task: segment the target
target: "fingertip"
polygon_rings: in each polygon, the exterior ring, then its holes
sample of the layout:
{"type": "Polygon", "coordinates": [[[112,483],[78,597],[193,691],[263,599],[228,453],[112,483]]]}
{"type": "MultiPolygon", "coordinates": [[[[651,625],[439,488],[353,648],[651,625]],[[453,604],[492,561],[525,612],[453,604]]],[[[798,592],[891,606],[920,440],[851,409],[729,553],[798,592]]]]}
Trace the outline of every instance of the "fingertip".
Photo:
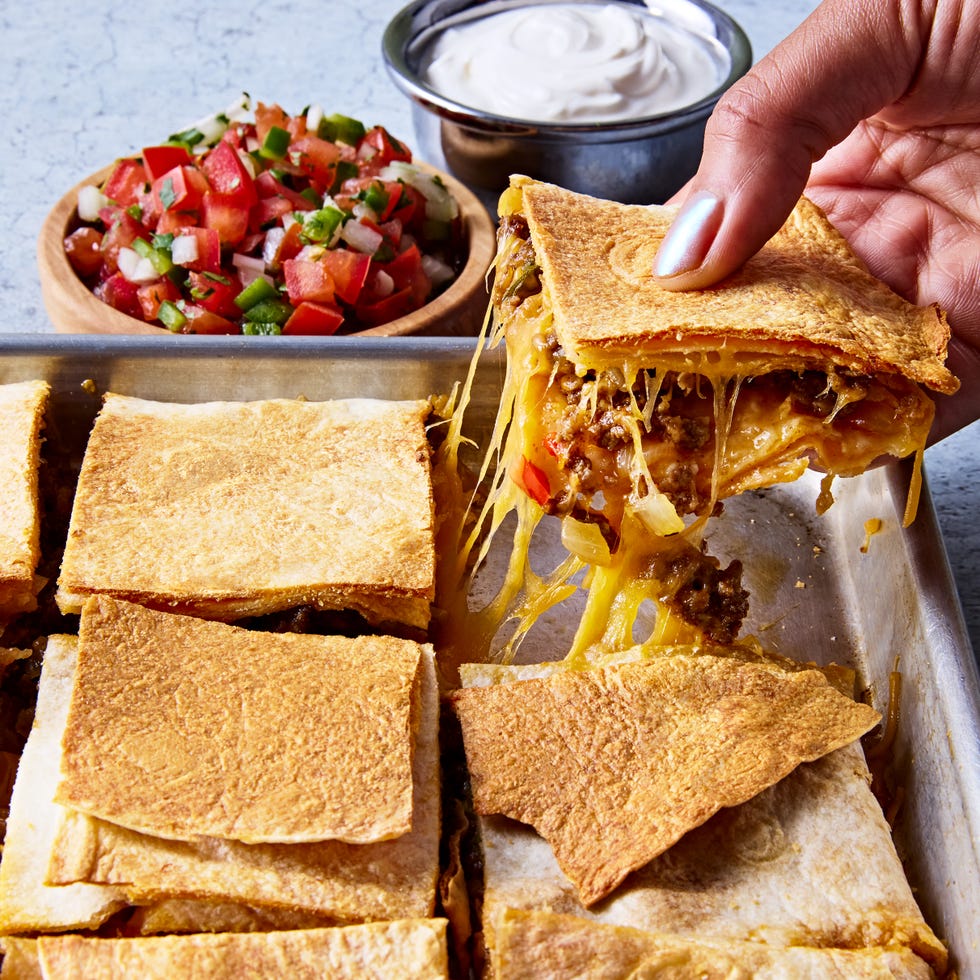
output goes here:
{"type": "Polygon", "coordinates": [[[656,254],[653,267],[653,276],[667,285],[699,269],[708,254],[721,225],[724,214],[723,201],[711,191],[698,191],[689,196],[673,220],[656,254]]]}

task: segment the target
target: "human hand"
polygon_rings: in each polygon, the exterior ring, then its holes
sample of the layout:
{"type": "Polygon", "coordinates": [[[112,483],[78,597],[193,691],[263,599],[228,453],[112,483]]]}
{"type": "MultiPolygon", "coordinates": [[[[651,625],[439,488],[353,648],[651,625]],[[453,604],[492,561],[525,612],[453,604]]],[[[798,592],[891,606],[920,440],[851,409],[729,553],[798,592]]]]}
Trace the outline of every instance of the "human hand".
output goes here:
{"type": "Polygon", "coordinates": [[[915,304],[936,303],[946,311],[953,335],[947,364],[963,383],[957,396],[937,396],[937,415],[932,442],[980,417],[980,73],[975,70],[980,54],[980,1],[825,0],[812,16],[723,96],[708,123],[701,168],[680,196],[685,202],[658,254],[654,269],[666,288],[689,289],[710,285],[736,269],[777,231],[803,191],[822,208],[874,274],[915,304]]]}

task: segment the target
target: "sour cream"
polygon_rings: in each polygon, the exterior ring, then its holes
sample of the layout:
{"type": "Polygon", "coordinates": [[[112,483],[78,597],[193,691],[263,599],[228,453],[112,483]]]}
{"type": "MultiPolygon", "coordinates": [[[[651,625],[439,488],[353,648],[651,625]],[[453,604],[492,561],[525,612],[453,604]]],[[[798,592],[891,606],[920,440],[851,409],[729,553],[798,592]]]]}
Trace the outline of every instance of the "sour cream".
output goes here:
{"type": "Polygon", "coordinates": [[[422,75],[431,88],[457,102],[485,112],[526,121],[575,124],[635,119],[661,114],[696,103],[719,87],[730,69],[730,55],[714,36],[710,20],[702,9],[683,0],[648,0],[648,8],[630,4],[594,3],[547,3],[499,12],[448,28],[434,42],[422,75]]]}

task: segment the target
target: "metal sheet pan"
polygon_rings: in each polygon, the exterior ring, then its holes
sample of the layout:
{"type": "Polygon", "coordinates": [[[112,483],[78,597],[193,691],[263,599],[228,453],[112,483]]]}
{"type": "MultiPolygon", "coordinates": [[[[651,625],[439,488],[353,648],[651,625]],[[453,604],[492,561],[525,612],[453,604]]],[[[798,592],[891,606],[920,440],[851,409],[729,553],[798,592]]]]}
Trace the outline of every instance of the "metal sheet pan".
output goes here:
{"type": "MultiPolygon", "coordinates": [[[[900,528],[910,474],[908,465],[894,464],[834,485],[837,502],[822,518],[814,514],[818,480],[810,478],[731,501],[709,535],[710,550],[720,558],[741,557],[753,608],[746,627],[772,649],[802,659],[856,666],[879,710],[886,704],[888,673],[897,666],[904,678],[897,755],[907,794],[896,827],[896,842],[927,920],[951,948],[953,965],[961,977],[980,977],[980,682],[926,485],[914,525],[900,528]],[[865,521],[880,519],[881,531],[868,538],[865,521]]],[[[179,402],[304,396],[313,399],[352,397],[410,398],[448,391],[467,374],[474,341],[445,338],[347,339],[67,337],[9,336],[0,339],[0,382],[47,378],[53,389],[51,437],[82,447],[104,390],[179,402]]],[[[484,441],[492,424],[505,367],[498,351],[482,358],[466,419],[471,436],[484,441]]]]}

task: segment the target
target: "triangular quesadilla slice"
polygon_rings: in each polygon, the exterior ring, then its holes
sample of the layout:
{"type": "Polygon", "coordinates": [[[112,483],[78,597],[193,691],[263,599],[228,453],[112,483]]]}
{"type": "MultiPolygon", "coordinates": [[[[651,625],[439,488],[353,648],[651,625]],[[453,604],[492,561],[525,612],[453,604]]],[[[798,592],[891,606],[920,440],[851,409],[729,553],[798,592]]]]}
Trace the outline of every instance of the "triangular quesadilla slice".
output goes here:
{"type": "Polygon", "coordinates": [[[880,720],[878,712],[839,693],[818,670],[790,671],[723,657],[678,655],[591,669],[558,671],[548,677],[453,692],[450,699],[460,720],[475,809],[480,814],[502,814],[531,825],[551,844],[557,860],[587,908],[611,893],[630,872],[648,863],[719,810],[745,802],[788,775],[799,763],[815,759],[860,737],[880,720]]]}

